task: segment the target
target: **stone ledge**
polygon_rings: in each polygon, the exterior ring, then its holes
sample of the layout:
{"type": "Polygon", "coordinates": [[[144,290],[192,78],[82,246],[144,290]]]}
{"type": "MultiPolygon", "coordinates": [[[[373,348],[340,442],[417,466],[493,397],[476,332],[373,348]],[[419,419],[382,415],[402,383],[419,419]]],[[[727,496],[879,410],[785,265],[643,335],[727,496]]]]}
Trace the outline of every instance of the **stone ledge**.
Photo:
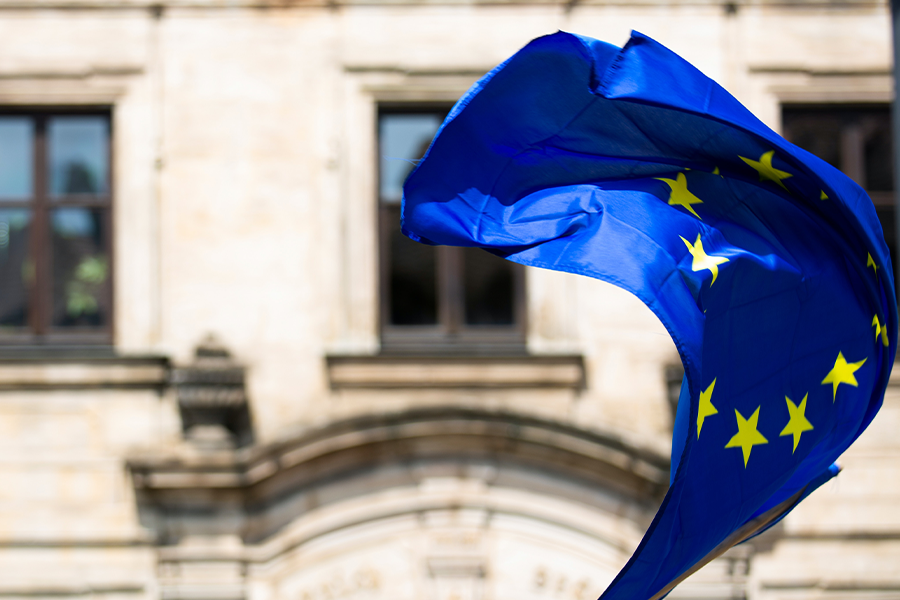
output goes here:
{"type": "Polygon", "coordinates": [[[146,590],[145,582],[109,582],[107,583],[84,584],[72,583],[46,583],[40,586],[26,585],[16,586],[0,585],[0,597],[36,598],[57,597],[74,597],[93,596],[99,594],[143,594],[146,590]]]}
{"type": "MultiPolygon", "coordinates": [[[[384,7],[401,6],[558,6],[563,7],[575,4],[572,0],[443,0],[426,2],[420,0],[292,0],[288,3],[283,0],[164,0],[160,2],[153,0],[0,0],[0,10],[72,9],[145,10],[153,14],[164,14],[165,9],[201,9],[220,10],[276,8],[282,10],[294,8],[331,8],[337,6],[384,7]]],[[[767,8],[786,10],[831,8],[835,10],[854,8],[869,10],[882,8],[888,4],[870,0],[843,0],[839,2],[828,2],[824,0],[782,0],[749,4],[748,8],[755,8],[761,5],[767,8]]],[[[578,0],[577,5],[605,7],[669,7],[673,5],[672,0],[578,0]]],[[[734,2],[729,0],[691,0],[682,3],[696,7],[725,7],[734,2]]]]}
{"type": "MultiPolygon", "coordinates": [[[[495,6],[564,6],[572,0],[445,0],[425,2],[421,0],[340,0],[336,2],[327,0],[292,0],[288,2],[272,0],[165,0],[158,2],[151,0],[0,0],[0,9],[15,10],[58,9],[92,9],[145,10],[154,14],[164,14],[165,9],[218,9],[233,10],[237,8],[259,9],[264,8],[277,8],[282,10],[292,8],[327,8],[338,6],[390,7],[395,6],[476,6],[480,5],[495,6]]],[[[673,0],[581,0],[580,4],[595,6],[670,6],[673,0]]],[[[698,6],[724,6],[728,0],[692,0],[691,4],[698,6]]],[[[872,0],[843,0],[848,4],[869,4],[872,0]]],[[[809,4],[800,0],[793,0],[788,6],[809,4]]]]}
{"type": "Polygon", "coordinates": [[[112,358],[54,359],[0,359],[0,391],[112,388],[162,388],[167,385],[169,373],[168,361],[161,357],[116,357],[112,358]]]}
{"type": "MultiPolygon", "coordinates": [[[[0,549],[6,550],[15,549],[19,550],[23,549],[30,550],[38,549],[47,550],[69,550],[78,549],[101,550],[129,548],[140,548],[153,546],[156,540],[146,534],[142,534],[137,537],[108,538],[94,537],[28,538],[14,537],[0,538],[0,549]]],[[[0,592],[0,598],[4,594],[0,592]]]]}
{"type": "Polygon", "coordinates": [[[333,389],[351,388],[364,389],[409,388],[559,388],[582,389],[586,386],[584,360],[580,355],[564,356],[468,357],[431,357],[377,355],[373,356],[326,356],[329,383],[333,389]]]}
{"type": "Polygon", "coordinates": [[[893,593],[900,592],[900,580],[896,579],[880,581],[876,580],[862,581],[850,579],[842,580],[825,580],[814,578],[800,578],[789,580],[782,580],[762,581],[759,586],[765,590],[777,590],[786,591],[815,589],[818,593],[827,592],[852,592],[863,593],[882,592],[893,593]]]}
{"type": "Polygon", "coordinates": [[[820,530],[808,529],[785,532],[783,536],[785,540],[808,542],[834,541],[843,543],[848,542],[855,542],[866,543],[876,541],[889,541],[900,542],[900,530],[892,529],[884,529],[878,530],[870,528],[855,528],[851,530],[820,530]]]}

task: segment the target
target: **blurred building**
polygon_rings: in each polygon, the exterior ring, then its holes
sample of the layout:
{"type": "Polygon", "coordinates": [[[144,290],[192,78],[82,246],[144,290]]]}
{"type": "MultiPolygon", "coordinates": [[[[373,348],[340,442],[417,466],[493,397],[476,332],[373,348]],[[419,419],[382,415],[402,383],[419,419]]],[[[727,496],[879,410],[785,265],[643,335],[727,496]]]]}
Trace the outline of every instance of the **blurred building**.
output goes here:
{"type": "MultiPolygon", "coordinates": [[[[894,243],[889,103],[893,96],[889,10],[886,1],[640,1],[174,0],[0,0],[0,598],[225,600],[588,600],[598,595],[632,553],[666,491],[673,406],[681,376],[679,358],[665,330],[640,302],[610,285],[560,273],[520,269],[479,252],[416,246],[398,233],[399,186],[454,100],[478,77],[533,38],[562,28],[622,45],[633,27],[672,48],[722,84],[771,126],[840,167],[870,190],[894,243]]],[[[900,387],[891,387],[880,416],[844,459],[845,470],[764,537],[730,551],[675,589],[672,599],[900,599],[900,387]]]]}

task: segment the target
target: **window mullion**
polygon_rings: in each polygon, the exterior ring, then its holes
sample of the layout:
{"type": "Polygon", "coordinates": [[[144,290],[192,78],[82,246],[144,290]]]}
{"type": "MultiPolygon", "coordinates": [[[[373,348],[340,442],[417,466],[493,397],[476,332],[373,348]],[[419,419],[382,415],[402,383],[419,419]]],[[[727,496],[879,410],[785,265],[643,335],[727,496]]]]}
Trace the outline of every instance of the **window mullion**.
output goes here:
{"type": "Polygon", "coordinates": [[[47,210],[47,165],[48,161],[46,140],[47,124],[46,117],[36,116],[36,124],[34,186],[32,263],[33,281],[33,289],[30,301],[34,316],[33,329],[38,336],[44,336],[47,332],[49,321],[47,300],[50,293],[48,275],[49,268],[47,247],[49,243],[47,232],[49,221],[47,210]]]}
{"type": "Polygon", "coordinates": [[[391,313],[390,308],[392,300],[390,286],[391,266],[390,245],[390,230],[388,222],[391,216],[391,210],[379,199],[377,210],[378,241],[379,245],[378,260],[379,286],[379,299],[380,303],[379,314],[380,330],[383,331],[391,325],[391,313]]]}
{"type": "Polygon", "coordinates": [[[9,324],[10,334],[4,333],[2,343],[26,342],[32,344],[108,343],[112,335],[112,241],[112,164],[109,116],[103,109],[55,111],[33,110],[3,111],[20,124],[27,121],[30,148],[24,150],[23,142],[13,139],[4,146],[14,148],[19,165],[27,155],[31,162],[28,191],[20,182],[3,204],[4,210],[14,213],[17,239],[15,263],[5,262],[2,275],[11,281],[0,293],[10,294],[4,300],[4,324],[9,324]],[[51,151],[60,168],[58,172],[51,168],[51,151]]]}
{"type": "Polygon", "coordinates": [[[455,335],[459,333],[463,317],[462,313],[463,293],[461,282],[461,258],[459,248],[442,245],[439,249],[438,261],[439,275],[439,290],[441,322],[445,325],[446,332],[451,335],[455,335]]]}
{"type": "Polygon", "coordinates": [[[855,118],[849,122],[845,124],[841,131],[841,170],[860,186],[865,187],[863,158],[864,156],[864,139],[862,129],[858,120],[855,118]]]}

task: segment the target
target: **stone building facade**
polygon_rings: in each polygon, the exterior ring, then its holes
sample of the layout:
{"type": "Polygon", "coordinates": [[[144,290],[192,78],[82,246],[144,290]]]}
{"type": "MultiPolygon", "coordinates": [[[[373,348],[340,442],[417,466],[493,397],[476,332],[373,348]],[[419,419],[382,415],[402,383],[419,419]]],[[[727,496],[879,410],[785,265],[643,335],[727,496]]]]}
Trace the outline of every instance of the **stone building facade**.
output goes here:
{"type": "MultiPolygon", "coordinates": [[[[562,28],[622,45],[634,28],[672,48],[726,87],[768,124],[821,152],[869,188],[893,238],[892,180],[884,171],[886,114],[893,95],[889,9],[885,1],[643,1],[174,0],[0,0],[0,598],[138,600],[588,600],[597,596],[631,554],[666,491],[673,402],[680,380],[678,355],[661,324],[636,299],[607,284],[548,271],[511,271],[459,253],[416,254],[391,237],[396,185],[424,135],[474,80],[533,38],[562,28]]],[[[900,380],[890,387],[880,416],[843,459],[844,473],[811,496],[777,528],[715,561],[673,591],[673,599],[900,599],[900,380]]]]}

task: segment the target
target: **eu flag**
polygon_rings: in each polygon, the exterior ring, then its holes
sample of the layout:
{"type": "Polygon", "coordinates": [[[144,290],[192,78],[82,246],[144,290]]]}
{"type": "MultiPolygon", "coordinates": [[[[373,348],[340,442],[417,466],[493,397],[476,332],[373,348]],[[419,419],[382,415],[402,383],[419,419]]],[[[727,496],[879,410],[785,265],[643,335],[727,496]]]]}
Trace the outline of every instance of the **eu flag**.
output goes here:
{"type": "Polygon", "coordinates": [[[517,263],[594,277],[618,285],[639,297],[660,319],[677,345],[686,373],[676,417],[670,489],[638,549],[601,598],[612,600],[660,599],[681,580],[723,551],[770,526],[837,471],[833,461],[862,433],[880,407],[896,351],[897,307],[890,256],[870,199],[857,185],[826,163],[780,138],[719,86],[681,58],[644,35],[634,33],[624,48],[563,32],[536,39],[476,83],[453,108],[425,156],[405,184],[402,227],[406,236],[425,243],[481,247],[517,263]]]}

